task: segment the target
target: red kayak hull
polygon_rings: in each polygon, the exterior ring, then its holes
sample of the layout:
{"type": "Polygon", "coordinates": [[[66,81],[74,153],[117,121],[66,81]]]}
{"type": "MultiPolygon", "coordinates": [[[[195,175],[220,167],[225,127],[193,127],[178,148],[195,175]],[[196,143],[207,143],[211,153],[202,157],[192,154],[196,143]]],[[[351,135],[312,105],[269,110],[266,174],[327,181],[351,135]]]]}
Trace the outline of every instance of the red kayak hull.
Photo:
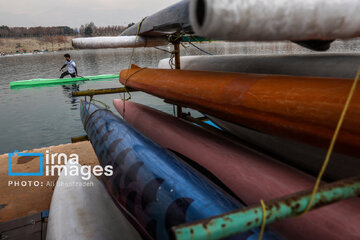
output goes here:
{"type": "MultiPolygon", "coordinates": [[[[315,179],[308,175],[278,161],[265,156],[243,146],[211,133],[182,120],[149,107],[132,102],[125,102],[125,118],[128,122],[145,135],[164,147],[177,152],[200,164],[219,179],[247,204],[259,204],[260,199],[269,200],[310,188],[314,185],[315,179]]],[[[351,199],[310,212],[304,216],[281,221],[272,225],[280,233],[290,239],[360,239],[360,233],[360,211],[360,199],[351,199]]],[[[122,100],[114,99],[114,107],[122,114],[124,104],[122,100]]]]}

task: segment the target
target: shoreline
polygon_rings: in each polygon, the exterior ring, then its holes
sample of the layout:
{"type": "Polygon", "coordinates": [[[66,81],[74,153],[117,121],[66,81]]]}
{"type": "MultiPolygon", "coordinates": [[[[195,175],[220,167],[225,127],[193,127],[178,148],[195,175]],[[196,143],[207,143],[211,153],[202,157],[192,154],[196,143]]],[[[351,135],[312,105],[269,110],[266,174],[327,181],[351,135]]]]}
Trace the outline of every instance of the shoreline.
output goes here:
{"type": "Polygon", "coordinates": [[[73,50],[72,43],[72,39],[75,37],[61,36],[56,36],[54,37],[42,37],[34,38],[36,37],[22,38],[0,38],[0,56],[5,56],[18,54],[19,55],[34,53],[34,54],[46,52],[52,52],[66,50],[73,50]]]}
{"type": "MultiPolygon", "coordinates": [[[[40,212],[49,209],[54,188],[58,177],[56,176],[8,176],[8,154],[0,154],[0,191],[3,197],[1,198],[0,207],[0,222],[6,222],[40,212]]],[[[94,166],[99,164],[98,160],[90,142],[84,142],[64,144],[25,151],[21,151],[28,153],[40,152],[44,154],[48,151],[69,154],[76,153],[79,157],[80,164],[85,165],[94,166]]],[[[12,170],[19,172],[27,172],[38,171],[39,163],[34,157],[18,157],[13,159],[12,160],[12,170]]]]}

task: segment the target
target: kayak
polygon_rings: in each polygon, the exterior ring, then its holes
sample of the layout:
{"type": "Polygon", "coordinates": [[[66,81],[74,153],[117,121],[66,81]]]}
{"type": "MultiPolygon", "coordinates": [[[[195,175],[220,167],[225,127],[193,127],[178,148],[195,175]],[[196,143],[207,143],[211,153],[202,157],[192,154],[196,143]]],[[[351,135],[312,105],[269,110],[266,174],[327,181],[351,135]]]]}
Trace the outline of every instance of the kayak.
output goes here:
{"type": "MultiPolygon", "coordinates": [[[[294,55],[284,54],[268,54],[264,55],[254,54],[225,55],[211,56],[182,56],[180,60],[181,64],[181,69],[186,70],[212,71],[223,72],[255,73],[258,74],[273,74],[299,76],[319,77],[338,78],[344,78],[353,80],[360,65],[360,55],[357,53],[335,53],[317,54],[312,53],[310,54],[298,54],[294,55]]],[[[158,68],[161,69],[171,69],[169,62],[170,58],[166,58],[159,61],[158,68]]]]}
{"type": "Polygon", "coordinates": [[[107,75],[103,75],[89,76],[72,78],[54,79],[40,79],[23,80],[10,82],[10,87],[27,86],[35,86],[52,84],[67,83],[72,83],[80,81],[99,80],[103,79],[107,79],[118,78],[119,76],[120,75],[112,74],[105,74],[107,75]]]}
{"type": "MultiPolygon", "coordinates": [[[[63,170],[58,178],[51,202],[47,228],[47,234],[46,239],[51,240],[61,240],[65,239],[82,240],[89,240],[104,239],[113,240],[117,239],[142,240],[141,236],[116,206],[100,181],[95,176],[91,174],[89,180],[83,180],[81,174],[74,176],[66,175],[63,170]]],[[[74,171],[75,166],[80,174],[83,170],[81,165],[74,163],[68,162],[65,167],[66,172],[74,171]]]]}
{"type": "MultiPolygon", "coordinates": [[[[131,69],[123,69],[120,74],[120,82],[133,89],[145,92],[167,100],[172,103],[195,109],[218,118],[265,133],[294,140],[327,149],[332,137],[353,82],[347,79],[258,74],[181,70],[153,69],[146,68],[142,69],[134,64],[131,69]]],[[[360,92],[356,91],[353,97],[336,143],[335,151],[353,156],[360,156],[360,92]]]]}
{"type": "MultiPolygon", "coordinates": [[[[208,118],[222,128],[222,130],[235,136],[242,141],[252,146],[256,146],[256,149],[269,155],[275,157],[283,162],[308,173],[316,177],[319,172],[320,166],[322,166],[327,150],[325,149],[294,141],[289,139],[267,134],[222,120],[209,115],[207,115],[208,118]]],[[[360,163],[359,158],[339,153],[340,152],[333,152],[329,163],[324,174],[324,179],[331,181],[338,181],[344,179],[353,177],[359,175],[360,163]]]]}
{"type": "MultiPolygon", "coordinates": [[[[251,150],[241,144],[236,143],[218,135],[213,134],[195,125],[160,111],[138,103],[125,101],[125,120],[143,134],[162,146],[180,154],[202,166],[213,174],[235,194],[248,205],[259,204],[260,199],[269,200],[274,199],[311,188],[316,179],[298,170],[269,157],[251,150]]],[[[360,225],[360,199],[353,199],[319,209],[301,217],[278,222],[272,227],[288,239],[300,240],[305,239],[320,239],[337,240],[340,236],[344,239],[360,239],[360,229],[356,230],[351,226],[360,225]],[[349,214],[350,208],[354,214],[349,214]]],[[[118,112],[123,115],[124,102],[120,99],[114,99],[113,103],[118,112]]]]}
{"type": "MultiPolygon", "coordinates": [[[[110,176],[103,176],[102,180],[120,208],[125,209],[141,229],[149,234],[152,239],[169,239],[171,228],[180,224],[191,222],[224,213],[244,207],[241,203],[173,154],[143,135],[119,117],[108,110],[99,108],[95,105],[82,100],[80,109],[82,122],[100,162],[101,166],[112,165],[114,174],[110,176]]],[[[239,239],[256,239],[260,231],[256,229],[240,234],[239,239]]],[[[278,234],[266,229],[264,239],[284,239],[278,234]]]]}
{"type": "Polygon", "coordinates": [[[191,26],[189,22],[189,0],[182,0],[151,15],[145,18],[141,21],[131,26],[122,32],[120,36],[134,36],[138,35],[144,37],[155,37],[164,36],[168,37],[169,35],[179,33],[179,32],[191,34],[193,33],[191,26]]]}
{"type": "Polygon", "coordinates": [[[323,41],[327,40],[355,38],[360,36],[359,21],[358,11],[360,10],[360,2],[356,0],[335,1],[321,0],[313,0],[309,1],[297,0],[288,1],[284,0],[276,1],[265,1],[261,0],[243,1],[226,0],[222,1],[208,0],[195,0],[190,1],[189,12],[189,19],[192,29],[196,35],[214,39],[219,39],[227,41],[273,41],[292,40],[296,41],[309,40],[318,40],[323,41]]]}
{"type": "MultiPolygon", "coordinates": [[[[212,56],[187,56],[181,57],[181,69],[188,70],[249,73],[266,74],[275,74],[299,76],[325,77],[334,78],[344,78],[353,79],[360,64],[360,55],[352,53],[338,53],[316,54],[302,54],[290,55],[286,54],[272,55],[234,55],[212,56]]],[[[285,138],[264,133],[208,115],[207,116],[225,131],[236,136],[245,142],[256,147],[257,149],[267,153],[295,167],[313,174],[318,174],[319,168],[322,164],[326,155],[327,149],[317,147],[285,138]]],[[[352,177],[359,174],[360,164],[358,158],[334,152],[324,174],[324,178],[331,180],[339,180],[352,177]]],[[[169,58],[160,61],[157,68],[170,69],[169,58]]]]}
{"type": "Polygon", "coordinates": [[[102,37],[98,37],[76,38],[72,40],[73,47],[80,49],[92,49],[115,48],[124,48],[145,47],[153,47],[167,45],[169,43],[167,38],[162,38],[158,37],[156,38],[152,37],[130,36],[104,36],[102,37]]]}

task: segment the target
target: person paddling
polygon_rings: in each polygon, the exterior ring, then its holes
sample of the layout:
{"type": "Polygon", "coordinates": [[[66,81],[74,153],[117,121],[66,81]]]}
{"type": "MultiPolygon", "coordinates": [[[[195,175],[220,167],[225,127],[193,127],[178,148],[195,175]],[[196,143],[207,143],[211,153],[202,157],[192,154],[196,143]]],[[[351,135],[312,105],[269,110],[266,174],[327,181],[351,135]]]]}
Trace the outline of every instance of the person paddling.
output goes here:
{"type": "Polygon", "coordinates": [[[63,72],[60,77],[61,78],[65,77],[65,76],[69,75],[73,78],[78,76],[76,64],[75,63],[71,58],[69,54],[64,54],[65,60],[66,58],[65,64],[61,67],[59,71],[60,71],[67,66],[67,71],[63,72]]]}

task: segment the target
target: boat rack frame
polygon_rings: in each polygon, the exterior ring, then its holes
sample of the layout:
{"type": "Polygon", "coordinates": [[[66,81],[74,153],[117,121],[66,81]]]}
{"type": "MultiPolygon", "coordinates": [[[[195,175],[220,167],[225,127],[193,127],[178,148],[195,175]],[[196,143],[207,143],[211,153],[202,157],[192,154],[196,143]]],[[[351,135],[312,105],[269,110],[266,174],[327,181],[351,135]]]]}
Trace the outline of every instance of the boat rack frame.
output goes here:
{"type": "Polygon", "coordinates": [[[131,89],[123,87],[119,88],[115,88],[99,89],[95,90],[93,89],[89,89],[84,91],[80,91],[72,92],[72,96],[74,97],[85,96],[90,96],[99,95],[112,94],[130,92],[135,92],[136,90],[131,89]]]}
{"type": "MultiPolygon", "coordinates": [[[[262,226],[263,211],[261,205],[257,205],[206,219],[173,227],[172,230],[172,238],[179,240],[191,239],[194,240],[212,240],[225,238],[237,234],[262,226]]],[[[266,223],[272,223],[286,218],[300,216],[305,210],[312,194],[313,188],[305,191],[300,192],[277,199],[266,202],[266,223]]],[[[323,185],[316,194],[310,210],[316,209],[340,201],[355,197],[360,196],[360,176],[340,181],[334,183],[323,185]]]]}
{"type": "MultiPolygon", "coordinates": [[[[263,224],[262,219],[265,212],[266,224],[301,215],[305,210],[312,194],[313,188],[307,190],[272,200],[266,202],[266,212],[262,211],[262,206],[258,205],[233,211],[225,214],[173,227],[170,232],[172,239],[181,240],[185,240],[189,239],[196,240],[214,240],[229,237],[259,227],[263,224]]],[[[316,209],[337,202],[351,198],[360,196],[360,176],[322,185],[317,192],[310,210],[316,209]]],[[[83,96],[92,96],[96,95],[120,93],[138,91],[135,89],[127,89],[123,87],[121,88],[116,88],[80,91],[71,93],[74,97],[83,96]]],[[[177,105],[177,116],[215,133],[219,133],[221,131],[203,122],[206,119],[194,118],[182,112],[182,106],[165,100],[166,103],[177,105]]],[[[180,69],[180,41],[173,41],[175,60],[175,69],[180,69]]],[[[71,139],[74,141],[83,141],[88,140],[86,136],[71,139]]]]}

